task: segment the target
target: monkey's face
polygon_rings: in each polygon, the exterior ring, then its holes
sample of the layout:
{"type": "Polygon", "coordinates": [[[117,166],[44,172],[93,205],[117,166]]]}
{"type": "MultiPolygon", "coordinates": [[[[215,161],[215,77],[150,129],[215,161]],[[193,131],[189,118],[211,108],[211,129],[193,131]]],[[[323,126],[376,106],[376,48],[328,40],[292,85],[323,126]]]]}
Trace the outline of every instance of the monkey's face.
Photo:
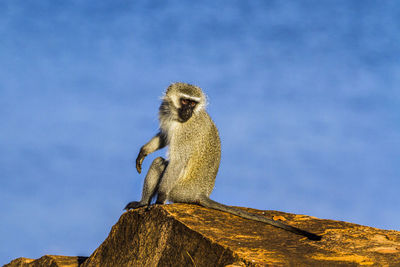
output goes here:
{"type": "Polygon", "coordinates": [[[167,89],[163,97],[163,101],[160,107],[159,114],[160,120],[167,121],[173,120],[178,122],[183,123],[187,122],[190,118],[205,108],[206,104],[206,97],[200,88],[189,84],[183,83],[172,83],[167,89]]]}
{"type": "Polygon", "coordinates": [[[178,109],[178,113],[180,122],[185,122],[190,119],[193,114],[193,112],[198,102],[195,101],[191,99],[182,98],[181,97],[179,101],[180,103],[180,108],[178,109]]]}

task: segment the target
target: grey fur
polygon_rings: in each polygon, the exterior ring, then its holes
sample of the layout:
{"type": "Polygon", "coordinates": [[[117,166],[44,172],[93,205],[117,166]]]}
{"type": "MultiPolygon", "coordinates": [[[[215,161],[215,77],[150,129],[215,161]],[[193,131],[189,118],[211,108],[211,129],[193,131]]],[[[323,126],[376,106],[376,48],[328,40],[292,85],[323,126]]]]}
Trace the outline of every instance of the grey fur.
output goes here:
{"type": "Polygon", "coordinates": [[[141,165],[144,158],[149,154],[168,145],[168,161],[160,157],[154,160],[146,176],[143,188],[142,199],[138,202],[134,201],[129,203],[124,209],[131,209],[145,206],[149,207],[152,197],[157,196],[156,204],[164,204],[168,201],[175,202],[196,204],[230,213],[247,219],[259,221],[305,236],[312,240],[321,240],[320,236],[302,230],[265,217],[253,214],[213,201],[209,197],[213,189],[220,162],[221,152],[220,140],[217,128],[205,109],[206,105],[206,97],[200,87],[184,83],[174,83],[167,88],[159,110],[160,132],[142,147],[136,161],[136,167],[139,173],[141,172],[141,165]],[[180,111],[186,103],[181,100],[184,99],[197,103],[190,112],[191,116],[188,120],[182,119],[180,111]]]}

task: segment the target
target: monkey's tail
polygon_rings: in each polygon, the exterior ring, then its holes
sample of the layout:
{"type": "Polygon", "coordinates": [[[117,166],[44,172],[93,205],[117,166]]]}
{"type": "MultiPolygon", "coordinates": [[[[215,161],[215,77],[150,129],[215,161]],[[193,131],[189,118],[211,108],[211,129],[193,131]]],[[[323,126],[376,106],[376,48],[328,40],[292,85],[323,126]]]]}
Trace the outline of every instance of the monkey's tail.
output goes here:
{"type": "Polygon", "coordinates": [[[304,236],[311,240],[317,241],[321,240],[321,236],[314,234],[292,226],[261,216],[256,214],[252,214],[248,212],[232,207],[222,204],[212,200],[207,197],[203,197],[199,202],[200,205],[205,207],[214,209],[229,213],[243,218],[262,222],[291,232],[300,235],[304,236]]]}

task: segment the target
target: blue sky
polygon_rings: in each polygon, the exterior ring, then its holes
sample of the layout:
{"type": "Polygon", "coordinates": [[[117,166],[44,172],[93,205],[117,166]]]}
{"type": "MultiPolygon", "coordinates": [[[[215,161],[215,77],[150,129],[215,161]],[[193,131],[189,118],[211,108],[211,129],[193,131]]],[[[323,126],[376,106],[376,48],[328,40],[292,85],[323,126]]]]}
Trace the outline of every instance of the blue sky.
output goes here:
{"type": "MultiPolygon", "coordinates": [[[[0,265],[20,256],[35,258],[45,254],[88,255],[104,240],[127,202],[139,199],[144,176],[136,173],[133,162],[141,146],[157,132],[157,111],[162,93],[171,82],[180,81],[193,83],[203,88],[209,97],[209,112],[219,128],[222,141],[222,161],[212,198],[225,204],[306,214],[322,218],[341,220],[387,229],[400,230],[399,195],[400,179],[400,7],[396,1],[205,1],[193,3],[178,1],[27,1],[0,1],[0,160],[0,208],[3,213],[0,222],[0,265]]],[[[164,150],[147,157],[143,166],[145,171],[154,157],[165,154],[164,150]]]]}

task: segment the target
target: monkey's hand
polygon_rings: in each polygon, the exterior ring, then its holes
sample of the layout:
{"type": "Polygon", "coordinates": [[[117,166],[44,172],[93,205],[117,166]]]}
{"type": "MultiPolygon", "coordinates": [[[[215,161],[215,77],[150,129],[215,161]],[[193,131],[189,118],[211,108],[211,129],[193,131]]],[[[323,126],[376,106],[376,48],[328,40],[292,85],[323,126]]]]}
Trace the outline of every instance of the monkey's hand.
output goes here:
{"type": "Polygon", "coordinates": [[[141,166],[144,159],[147,156],[143,149],[142,147],[137,157],[136,162],[136,168],[139,174],[141,173],[141,166]]]}

